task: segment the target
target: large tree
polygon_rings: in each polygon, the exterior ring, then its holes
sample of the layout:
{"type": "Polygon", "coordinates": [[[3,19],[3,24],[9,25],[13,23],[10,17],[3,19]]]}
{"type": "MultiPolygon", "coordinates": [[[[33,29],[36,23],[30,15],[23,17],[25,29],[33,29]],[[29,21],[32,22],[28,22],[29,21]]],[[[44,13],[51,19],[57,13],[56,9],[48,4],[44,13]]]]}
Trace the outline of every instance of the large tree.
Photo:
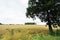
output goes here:
{"type": "Polygon", "coordinates": [[[53,32],[51,24],[52,25],[56,25],[60,26],[59,24],[60,22],[60,0],[29,0],[28,5],[26,16],[29,17],[33,18],[34,20],[37,16],[42,22],[46,22],[47,23],[49,27],[49,31],[52,33],[53,32]]]}

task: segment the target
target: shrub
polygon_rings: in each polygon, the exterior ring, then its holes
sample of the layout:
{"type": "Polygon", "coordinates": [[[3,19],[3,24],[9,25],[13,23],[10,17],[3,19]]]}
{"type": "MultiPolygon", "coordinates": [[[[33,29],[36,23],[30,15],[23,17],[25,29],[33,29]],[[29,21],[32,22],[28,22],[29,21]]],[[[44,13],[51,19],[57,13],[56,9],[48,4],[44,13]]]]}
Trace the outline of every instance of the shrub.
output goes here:
{"type": "Polygon", "coordinates": [[[30,23],[25,23],[25,25],[35,25],[37,23],[33,23],[29,22],[30,23]]]}

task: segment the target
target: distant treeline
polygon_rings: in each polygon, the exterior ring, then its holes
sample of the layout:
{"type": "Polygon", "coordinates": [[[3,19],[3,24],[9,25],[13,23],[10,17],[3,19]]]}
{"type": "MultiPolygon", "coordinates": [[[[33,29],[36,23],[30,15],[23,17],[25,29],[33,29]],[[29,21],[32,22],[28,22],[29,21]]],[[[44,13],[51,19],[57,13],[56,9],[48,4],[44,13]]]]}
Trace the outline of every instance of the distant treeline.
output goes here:
{"type": "Polygon", "coordinates": [[[27,23],[29,22],[25,23],[25,25],[36,25],[36,23],[27,23]]]}
{"type": "Polygon", "coordinates": [[[0,25],[3,25],[1,22],[0,25]]]}
{"type": "MultiPolygon", "coordinates": [[[[26,25],[36,25],[36,23],[27,22],[27,23],[24,24],[26,25]]],[[[4,24],[0,23],[0,25],[23,25],[21,24],[4,24]]]]}

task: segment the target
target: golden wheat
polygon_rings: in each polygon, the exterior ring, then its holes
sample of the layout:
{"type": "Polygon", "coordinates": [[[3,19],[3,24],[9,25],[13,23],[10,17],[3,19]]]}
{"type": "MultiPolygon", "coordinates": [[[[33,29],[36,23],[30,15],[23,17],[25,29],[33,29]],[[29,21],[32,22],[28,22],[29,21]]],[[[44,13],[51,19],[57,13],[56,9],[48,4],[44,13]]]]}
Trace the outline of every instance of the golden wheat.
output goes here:
{"type": "Polygon", "coordinates": [[[33,35],[37,35],[41,34],[42,35],[48,32],[48,27],[47,27],[44,25],[0,25],[0,35],[2,35],[2,36],[1,40],[33,40],[32,36],[33,38],[33,35]]]}

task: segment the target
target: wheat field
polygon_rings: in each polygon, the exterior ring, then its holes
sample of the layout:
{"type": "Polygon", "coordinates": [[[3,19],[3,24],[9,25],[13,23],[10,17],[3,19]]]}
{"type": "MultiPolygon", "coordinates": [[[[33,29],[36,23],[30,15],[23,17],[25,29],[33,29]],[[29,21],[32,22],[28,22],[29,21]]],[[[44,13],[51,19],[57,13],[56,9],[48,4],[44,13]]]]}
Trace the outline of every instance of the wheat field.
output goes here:
{"type": "Polygon", "coordinates": [[[48,32],[49,32],[48,29],[49,28],[44,25],[0,25],[0,40],[51,40],[56,40],[58,38],[59,40],[58,36],[56,39],[55,37],[51,39],[50,39],[50,35],[48,36],[47,35],[48,32]],[[48,39],[45,37],[48,37],[49,37],[48,39]],[[45,35],[47,36],[45,36],[43,35],[45,35]]]}

